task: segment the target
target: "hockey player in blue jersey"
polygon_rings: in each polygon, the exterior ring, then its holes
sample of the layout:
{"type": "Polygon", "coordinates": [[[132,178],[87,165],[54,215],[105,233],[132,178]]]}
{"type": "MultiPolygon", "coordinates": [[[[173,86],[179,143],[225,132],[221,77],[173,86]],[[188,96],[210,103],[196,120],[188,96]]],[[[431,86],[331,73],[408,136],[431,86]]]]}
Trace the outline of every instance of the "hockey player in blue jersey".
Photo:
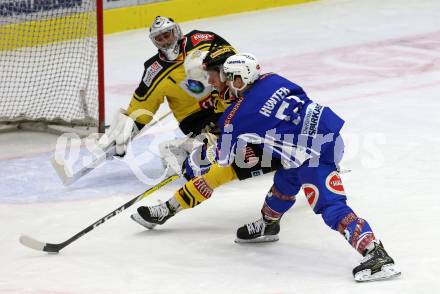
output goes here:
{"type": "Polygon", "coordinates": [[[273,184],[266,196],[261,212],[262,218],[238,228],[236,242],[254,242],[277,241],[280,228],[280,220],[283,214],[294,205],[296,196],[302,188],[310,205],[315,213],[321,215],[324,221],[330,228],[339,232],[345,237],[349,244],[365,257],[359,266],[352,270],[356,281],[364,281],[389,278],[400,275],[400,271],[395,267],[393,259],[386,252],[381,242],[377,240],[368,222],[358,216],[347,204],[344,190],[337,166],[342,157],[344,145],[339,132],[345,122],[329,108],[320,105],[312,101],[300,86],[276,74],[260,74],[260,67],[254,56],[243,53],[229,57],[223,65],[223,72],[228,86],[239,100],[225,111],[219,121],[222,134],[217,146],[218,158],[217,164],[225,166],[234,162],[238,164],[241,160],[234,155],[248,142],[259,145],[264,150],[263,159],[270,160],[274,158],[282,159],[283,167],[275,172],[273,184]]]}

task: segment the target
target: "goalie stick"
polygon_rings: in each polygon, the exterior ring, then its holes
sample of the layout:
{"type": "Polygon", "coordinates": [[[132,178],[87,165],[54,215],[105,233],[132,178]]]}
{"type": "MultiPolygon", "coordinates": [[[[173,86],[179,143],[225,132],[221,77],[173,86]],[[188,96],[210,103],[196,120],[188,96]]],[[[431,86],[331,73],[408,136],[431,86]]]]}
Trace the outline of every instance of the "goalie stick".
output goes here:
{"type": "Polygon", "coordinates": [[[174,175],[165,179],[156,185],[124,204],[98,220],[73,236],[65,241],[60,243],[47,243],[39,241],[29,236],[25,235],[21,235],[19,238],[20,243],[25,246],[36,250],[43,251],[50,253],[58,253],[62,249],[73,242],[97,227],[105,222],[109,219],[115,216],[131,206],[135,203],[145,198],[162,187],[180,177],[175,175],[174,175]]]}
{"type": "MultiPolygon", "coordinates": [[[[78,170],[74,172],[70,172],[68,168],[66,168],[66,162],[58,158],[52,157],[51,163],[57,174],[60,179],[65,186],[68,186],[75,182],[92,171],[98,166],[106,160],[112,158],[116,153],[116,146],[111,144],[107,149],[103,150],[104,152],[99,156],[88,164],[84,166],[78,170]]],[[[145,132],[158,123],[170,115],[171,111],[162,116],[151,124],[141,130],[141,134],[145,132]]]]}

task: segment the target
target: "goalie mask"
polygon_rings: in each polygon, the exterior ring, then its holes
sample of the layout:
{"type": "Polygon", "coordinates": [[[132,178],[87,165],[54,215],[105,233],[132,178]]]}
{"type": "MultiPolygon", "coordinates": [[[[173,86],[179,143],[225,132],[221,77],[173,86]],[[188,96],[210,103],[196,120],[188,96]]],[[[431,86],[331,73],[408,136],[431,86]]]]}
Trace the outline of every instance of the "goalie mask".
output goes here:
{"type": "Polygon", "coordinates": [[[174,22],[171,18],[161,16],[157,16],[150,27],[150,31],[149,36],[154,45],[163,53],[168,60],[175,60],[178,56],[180,52],[180,46],[179,41],[184,37],[178,24],[174,22]]]}
{"type": "Polygon", "coordinates": [[[223,71],[226,79],[229,83],[230,88],[235,91],[236,96],[240,90],[241,91],[245,89],[245,87],[255,82],[260,76],[260,66],[256,58],[252,54],[246,53],[239,53],[228,58],[225,62],[223,66],[223,71]],[[234,87],[234,81],[237,76],[241,77],[243,82],[243,86],[239,88],[234,87]]]}

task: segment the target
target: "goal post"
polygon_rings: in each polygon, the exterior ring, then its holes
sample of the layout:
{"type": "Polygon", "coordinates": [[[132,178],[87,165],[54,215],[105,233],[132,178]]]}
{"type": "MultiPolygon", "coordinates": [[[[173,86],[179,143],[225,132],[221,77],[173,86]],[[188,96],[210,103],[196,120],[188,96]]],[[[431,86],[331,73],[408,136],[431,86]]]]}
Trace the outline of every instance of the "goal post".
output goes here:
{"type": "Polygon", "coordinates": [[[0,5],[0,124],[28,124],[61,125],[69,127],[77,127],[94,128],[100,132],[104,132],[104,64],[103,31],[103,0],[1,0],[0,5]]]}

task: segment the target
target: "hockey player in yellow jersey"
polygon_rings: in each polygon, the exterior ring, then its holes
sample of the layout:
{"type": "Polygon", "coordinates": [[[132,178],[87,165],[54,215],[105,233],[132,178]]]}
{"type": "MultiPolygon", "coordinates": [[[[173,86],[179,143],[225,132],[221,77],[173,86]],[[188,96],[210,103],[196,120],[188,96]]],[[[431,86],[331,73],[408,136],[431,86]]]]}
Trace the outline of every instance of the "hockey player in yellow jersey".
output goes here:
{"type": "MultiPolygon", "coordinates": [[[[191,116],[202,116],[211,114],[212,105],[206,100],[210,98],[208,95],[212,90],[210,86],[202,81],[188,79],[185,74],[184,63],[187,56],[193,51],[198,50],[206,51],[215,46],[230,44],[216,34],[211,32],[193,30],[186,35],[182,35],[180,27],[170,19],[162,17],[157,17],[150,29],[150,37],[155,45],[159,48],[159,52],[154,56],[145,62],[144,67],[145,68],[142,79],[131,100],[128,110],[129,115],[139,109],[146,110],[154,114],[162,103],[166,99],[173,114],[178,122],[180,127],[185,134],[194,133],[194,126],[187,122],[191,116]]],[[[136,118],[136,123],[142,127],[151,121],[151,116],[146,115],[142,115],[136,118]]]]}
{"type": "MultiPolygon", "coordinates": [[[[105,150],[112,145],[116,145],[116,155],[124,156],[129,142],[142,128],[150,122],[161,104],[166,100],[183,133],[189,136],[196,136],[210,123],[217,120],[220,112],[224,111],[223,105],[217,105],[217,110],[215,110],[209,84],[203,81],[188,79],[185,73],[184,63],[191,52],[202,52],[219,45],[230,45],[223,38],[212,32],[194,30],[184,36],[179,25],[170,18],[157,16],[151,25],[149,36],[154,45],[158,48],[158,53],[144,63],[144,71],[140,82],[132,97],[127,110],[121,109],[116,115],[109,130],[99,141],[99,146],[105,150]]],[[[184,140],[177,140],[177,143],[168,142],[159,147],[163,159],[169,156],[175,157],[176,150],[169,150],[178,147],[184,140]]],[[[187,153],[178,153],[179,161],[172,169],[180,168],[179,163],[186,157],[187,153]]]]}
{"type": "MultiPolygon", "coordinates": [[[[214,161],[215,155],[211,155],[209,146],[200,146],[192,152],[189,157],[185,160],[182,173],[186,178],[189,181],[177,191],[167,202],[154,206],[141,206],[137,208],[137,213],[130,215],[133,220],[147,228],[152,229],[158,224],[162,224],[181,210],[186,209],[193,208],[211,197],[214,190],[218,187],[234,180],[243,180],[264,174],[275,170],[281,166],[281,162],[276,159],[272,159],[270,167],[262,167],[261,163],[262,155],[261,149],[250,144],[244,148],[242,156],[243,162],[238,166],[235,162],[231,165],[226,167],[222,167],[216,164],[211,165],[210,161],[214,161]],[[201,159],[206,161],[206,171],[203,167],[203,164],[195,163],[201,159]]],[[[222,65],[227,58],[236,53],[225,47],[220,47],[210,51],[203,60],[203,65],[208,74],[208,82],[215,90],[216,96],[215,103],[231,103],[235,98],[230,92],[222,75],[222,65]]],[[[218,136],[214,127],[210,132],[218,136]]],[[[215,142],[212,146],[216,146],[215,142]]]]}

